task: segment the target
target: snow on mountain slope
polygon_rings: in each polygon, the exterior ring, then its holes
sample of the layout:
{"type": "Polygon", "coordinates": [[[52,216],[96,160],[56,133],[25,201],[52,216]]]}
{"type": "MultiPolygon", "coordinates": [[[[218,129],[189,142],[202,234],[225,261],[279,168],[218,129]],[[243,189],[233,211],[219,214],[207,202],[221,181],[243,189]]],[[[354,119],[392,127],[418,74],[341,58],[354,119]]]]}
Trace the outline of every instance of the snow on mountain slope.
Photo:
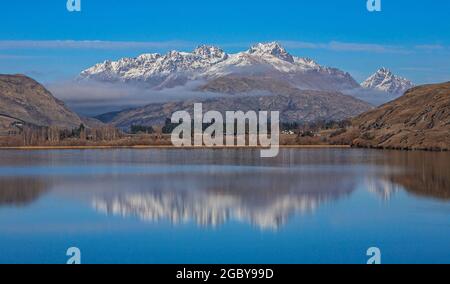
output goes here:
{"type": "Polygon", "coordinates": [[[406,91],[415,86],[412,82],[404,78],[395,75],[388,69],[384,67],[380,69],[361,84],[362,88],[380,91],[396,95],[402,95],[406,91]]]}
{"type": "Polygon", "coordinates": [[[262,44],[264,43],[259,43],[251,47],[247,52],[247,53],[262,57],[264,57],[268,55],[275,57],[281,60],[286,61],[293,64],[294,60],[293,56],[289,54],[286,50],[277,43],[275,42],[270,42],[272,43],[262,44]]]}
{"type": "Polygon", "coordinates": [[[208,80],[226,75],[242,73],[256,75],[272,76],[278,80],[282,79],[301,88],[323,90],[341,90],[357,88],[359,84],[347,73],[334,68],[323,67],[310,59],[295,57],[290,54],[277,42],[270,43],[260,43],[253,46],[247,51],[234,54],[228,54],[218,47],[202,45],[190,53],[185,52],[171,51],[165,55],[155,54],[144,54],[134,58],[124,58],[117,61],[106,61],[81,72],[79,79],[106,82],[144,83],[152,88],[159,89],[168,88],[186,84],[189,80],[208,80]]]}
{"type": "Polygon", "coordinates": [[[259,72],[266,67],[266,71],[270,70],[285,73],[291,73],[311,71],[315,70],[316,71],[330,69],[322,67],[311,59],[295,57],[291,55],[282,47],[278,43],[272,42],[273,43],[262,44],[260,43],[253,46],[247,51],[238,53],[230,56],[229,60],[221,62],[216,65],[211,67],[205,74],[218,76],[246,70],[237,70],[236,66],[243,68],[247,67],[255,72],[259,72]]]}
{"type": "Polygon", "coordinates": [[[99,81],[105,81],[109,82],[120,81],[124,82],[137,81],[152,83],[162,82],[171,75],[178,73],[189,73],[202,72],[204,69],[227,59],[228,55],[218,48],[209,46],[200,46],[191,53],[172,51],[165,55],[155,54],[144,54],[134,58],[123,58],[117,61],[106,61],[81,72],[80,78],[85,79],[93,79],[99,81]]]}

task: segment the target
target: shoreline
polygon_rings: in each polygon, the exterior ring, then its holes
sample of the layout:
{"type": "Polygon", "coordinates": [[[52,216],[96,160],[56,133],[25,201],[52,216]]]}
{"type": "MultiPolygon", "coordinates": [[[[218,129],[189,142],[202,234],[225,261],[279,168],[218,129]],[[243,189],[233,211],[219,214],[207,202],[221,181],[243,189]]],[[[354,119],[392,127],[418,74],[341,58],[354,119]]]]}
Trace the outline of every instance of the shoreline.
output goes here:
{"type": "MultiPolygon", "coordinates": [[[[181,147],[170,145],[145,145],[123,146],[107,146],[109,145],[99,146],[91,145],[89,146],[0,146],[0,151],[5,151],[9,150],[16,151],[36,151],[40,150],[44,151],[59,150],[118,150],[122,149],[149,150],[155,149],[166,150],[225,150],[229,149],[233,150],[250,149],[248,150],[255,149],[257,150],[262,149],[268,149],[267,147],[255,146],[217,146],[213,147],[203,146],[191,146],[181,147]]],[[[414,148],[410,149],[402,148],[364,147],[348,145],[342,145],[322,144],[318,145],[312,144],[308,145],[280,145],[278,149],[365,149],[382,150],[405,151],[441,152],[449,152],[448,149],[431,149],[414,148]]]]}
{"type": "MultiPolygon", "coordinates": [[[[216,147],[196,146],[178,147],[170,145],[137,145],[135,146],[22,146],[0,147],[0,150],[101,150],[128,149],[170,149],[193,150],[210,149],[214,150],[233,149],[264,149],[264,147],[254,146],[220,146],[216,147]]],[[[282,149],[322,149],[327,148],[346,149],[353,148],[349,145],[280,145],[279,148],[282,149]]]]}

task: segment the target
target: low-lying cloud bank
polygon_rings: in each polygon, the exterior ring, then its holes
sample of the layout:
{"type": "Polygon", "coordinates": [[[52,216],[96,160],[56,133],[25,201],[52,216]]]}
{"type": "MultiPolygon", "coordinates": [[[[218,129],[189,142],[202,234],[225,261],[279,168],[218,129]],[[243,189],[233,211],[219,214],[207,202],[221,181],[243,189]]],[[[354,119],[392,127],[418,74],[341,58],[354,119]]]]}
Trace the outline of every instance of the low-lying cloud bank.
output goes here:
{"type": "MultiPolygon", "coordinates": [[[[91,117],[110,112],[119,111],[131,108],[141,107],[153,103],[162,103],[174,101],[189,100],[194,100],[203,101],[207,99],[230,95],[216,93],[195,91],[206,82],[199,80],[190,82],[185,85],[161,90],[155,90],[144,85],[138,86],[134,84],[118,83],[106,83],[90,81],[72,81],[56,83],[47,85],[47,88],[59,99],[65,102],[67,106],[79,114],[85,116],[91,117]]],[[[344,91],[343,93],[367,102],[374,106],[378,106],[392,100],[396,99],[399,95],[394,95],[379,91],[369,90],[360,88],[352,90],[344,91]]],[[[245,94],[245,96],[258,95],[256,96],[268,95],[268,92],[256,91],[251,93],[245,94]]]]}
{"type": "Polygon", "coordinates": [[[204,82],[202,81],[190,82],[184,86],[161,90],[156,90],[142,86],[129,85],[124,83],[110,83],[88,82],[81,82],[71,81],[51,84],[46,87],[59,99],[63,101],[73,110],[82,115],[89,116],[93,116],[107,112],[123,110],[124,109],[142,106],[153,103],[158,103],[191,99],[204,99],[216,97],[219,94],[200,92],[194,90],[204,82]]]}

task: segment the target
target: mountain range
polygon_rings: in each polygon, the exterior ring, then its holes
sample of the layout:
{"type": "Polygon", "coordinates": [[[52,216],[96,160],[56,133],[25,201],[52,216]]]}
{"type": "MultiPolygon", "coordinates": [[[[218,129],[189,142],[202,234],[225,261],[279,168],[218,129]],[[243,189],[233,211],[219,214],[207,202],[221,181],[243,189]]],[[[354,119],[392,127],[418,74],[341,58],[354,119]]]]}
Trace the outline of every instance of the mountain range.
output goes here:
{"type": "Polygon", "coordinates": [[[197,80],[202,80],[206,81],[231,74],[235,75],[254,76],[263,75],[279,80],[284,80],[302,89],[327,90],[335,91],[355,88],[360,86],[348,73],[334,68],[324,67],[309,59],[292,56],[278,43],[273,42],[265,44],[256,44],[246,51],[235,54],[228,54],[218,47],[201,45],[192,52],[184,52],[172,51],[164,55],[156,54],[144,54],[134,58],[123,58],[117,61],[106,61],[81,72],[78,80],[93,80],[103,82],[119,82],[141,84],[154,89],[163,89],[183,85],[190,81],[197,80]]]}
{"type": "Polygon", "coordinates": [[[242,52],[234,54],[228,54],[218,47],[203,45],[190,52],[172,51],[164,55],[155,53],[151,54],[143,54],[135,58],[123,58],[116,61],[108,60],[82,71],[77,81],[92,81],[113,83],[117,82],[138,85],[157,90],[185,85],[189,82],[196,81],[206,82],[226,76],[263,77],[267,80],[283,81],[297,88],[301,89],[331,91],[341,91],[362,89],[375,90],[396,94],[405,91],[414,85],[409,81],[396,75],[384,68],[379,70],[360,85],[348,72],[334,68],[322,66],[311,59],[293,56],[286,49],[276,42],[259,43],[242,52]]]}
{"type": "Polygon", "coordinates": [[[162,103],[153,103],[145,106],[102,115],[97,117],[97,119],[123,129],[128,129],[133,125],[162,125],[175,111],[186,110],[192,114],[194,103],[202,102],[204,111],[215,110],[223,114],[230,110],[240,110],[246,112],[252,110],[258,110],[279,111],[281,122],[311,122],[321,120],[342,120],[355,116],[373,108],[367,103],[347,95],[338,92],[301,90],[287,85],[282,82],[271,81],[253,77],[240,77],[226,76],[215,80],[203,87],[205,91],[219,91],[230,95],[201,100],[195,99],[162,103]],[[245,95],[238,95],[243,92],[256,89],[261,93],[245,95]],[[264,94],[276,91],[276,94],[264,94]]]}
{"type": "MultiPolygon", "coordinates": [[[[156,54],[144,54],[134,58],[124,58],[117,61],[106,61],[81,72],[77,80],[81,83],[89,81],[138,85],[146,90],[151,89],[159,94],[159,90],[185,85],[190,82],[199,82],[190,86],[190,91],[198,93],[213,93],[219,95],[201,97],[194,100],[188,96],[181,100],[152,103],[98,116],[102,121],[124,129],[134,125],[161,125],[177,110],[192,110],[193,102],[203,102],[205,111],[216,110],[222,112],[229,110],[263,110],[280,111],[281,122],[311,122],[319,120],[341,120],[353,117],[372,109],[371,105],[362,100],[346,94],[346,90],[374,90],[391,94],[399,94],[414,86],[411,82],[394,74],[386,68],[382,68],[360,85],[353,78],[349,73],[333,68],[322,66],[310,59],[293,56],[277,42],[256,44],[246,51],[234,54],[228,54],[218,47],[201,45],[191,53],[172,51],[164,55],[156,54]]],[[[0,115],[10,124],[14,119],[42,126],[55,126],[67,128],[74,128],[88,121],[71,111],[40,84],[30,78],[20,75],[1,75],[0,80],[0,115]]]]}
{"type": "MultiPolygon", "coordinates": [[[[283,81],[269,80],[262,77],[228,75],[214,79],[201,87],[203,91],[215,91],[224,93],[224,96],[209,98],[199,101],[190,99],[163,103],[156,103],[145,106],[102,115],[99,119],[116,127],[127,128],[133,125],[160,125],[176,111],[183,110],[192,111],[194,102],[203,102],[203,111],[216,110],[223,112],[229,110],[279,110],[281,122],[313,122],[319,120],[340,120],[351,117],[351,126],[334,136],[332,140],[360,147],[392,148],[399,149],[450,150],[450,82],[439,84],[418,86],[408,90],[404,95],[375,109],[365,102],[339,92],[325,91],[302,90],[283,81]],[[242,95],[249,90],[258,90],[257,94],[242,95]]],[[[89,127],[93,124],[103,125],[97,120],[83,118],[74,113],[40,84],[34,80],[23,75],[0,75],[0,135],[6,135],[18,125],[29,124],[36,126],[49,126],[70,129],[77,128],[82,123],[89,127]]]]}

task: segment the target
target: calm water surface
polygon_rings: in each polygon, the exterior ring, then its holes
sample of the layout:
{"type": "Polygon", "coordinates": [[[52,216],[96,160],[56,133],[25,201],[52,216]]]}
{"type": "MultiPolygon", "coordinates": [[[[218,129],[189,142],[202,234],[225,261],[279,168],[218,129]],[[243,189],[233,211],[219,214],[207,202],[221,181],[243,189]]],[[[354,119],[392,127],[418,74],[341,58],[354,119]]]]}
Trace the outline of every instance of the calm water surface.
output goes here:
{"type": "Polygon", "coordinates": [[[284,149],[276,159],[260,159],[258,150],[101,150],[47,151],[0,151],[0,263],[66,263],[66,249],[75,246],[81,249],[83,263],[366,263],[366,250],[373,245],[381,249],[383,263],[450,263],[450,153],[406,152],[347,149],[284,149]]]}

